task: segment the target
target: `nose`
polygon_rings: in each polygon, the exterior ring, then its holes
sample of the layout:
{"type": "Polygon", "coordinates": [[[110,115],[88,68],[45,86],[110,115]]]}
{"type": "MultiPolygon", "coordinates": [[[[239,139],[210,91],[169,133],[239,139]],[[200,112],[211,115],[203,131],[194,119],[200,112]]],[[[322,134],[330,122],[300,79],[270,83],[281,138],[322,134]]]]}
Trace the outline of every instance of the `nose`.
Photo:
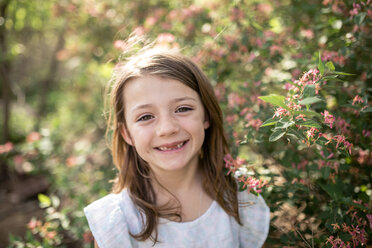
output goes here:
{"type": "Polygon", "coordinates": [[[177,133],[179,130],[179,125],[177,121],[174,117],[168,115],[160,118],[159,118],[156,129],[156,132],[158,136],[168,136],[177,133]]]}

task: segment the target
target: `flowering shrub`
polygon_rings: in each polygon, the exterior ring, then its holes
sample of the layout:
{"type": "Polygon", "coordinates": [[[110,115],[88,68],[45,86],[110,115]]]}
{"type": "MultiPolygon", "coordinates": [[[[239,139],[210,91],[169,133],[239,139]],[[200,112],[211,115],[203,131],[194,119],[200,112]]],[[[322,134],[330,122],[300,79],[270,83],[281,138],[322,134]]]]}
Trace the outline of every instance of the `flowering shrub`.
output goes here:
{"type": "Polygon", "coordinates": [[[50,248],[55,247],[61,245],[62,241],[62,237],[61,232],[64,230],[68,230],[69,224],[68,217],[55,209],[59,207],[60,202],[58,198],[54,196],[50,198],[47,195],[39,194],[40,207],[46,208],[46,220],[44,223],[40,220],[35,219],[37,218],[32,218],[27,225],[27,232],[24,240],[18,237],[10,237],[11,242],[13,245],[13,247],[41,247],[50,248]]]}
{"type": "Polygon", "coordinates": [[[13,62],[10,77],[16,97],[12,102],[11,139],[0,145],[0,160],[13,174],[30,175],[41,174],[50,180],[48,195],[56,195],[61,201],[60,206],[48,210],[51,206],[45,208],[45,220],[31,220],[27,237],[14,238],[9,246],[68,246],[70,240],[81,241],[80,246],[91,247],[92,237],[82,211],[84,206],[109,192],[115,173],[104,139],[104,121],[102,117],[102,91],[121,52],[129,50],[126,39],[130,33],[150,36],[159,46],[178,47],[202,67],[211,80],[225,117],[225,126],[232,153],[225,158],[226,173],[238,178],[240,189],[263,195],[272,212],[271,225],[266,247],[364,247],[371,244],[371,176],[372,154],[370,82],[372,77],[370,32],[372,23],[371,0],[275,1],[225,1],[216,3],[204,1],[190,5],[176,1],[150,1],[147,5],[142,1],[119,5],[116,0],[64,1],[59,2],[44,0],[42,5],[32,1],[9,1],[8,14],[0,21],[7,32],[9,52],[6,57],[13,62]],[[40,82],[44,80],[44,75],[49,75],[45,80],[51,83],[46,100],[47,112],[35,123],[40,98],[40,82]],[[58,72],[46,71],[45,62],[54,57],[51,69],[59,67],[58,72]],[[69,220],[68,228],[60,219],[50,219],[51,213],[69,220]]]}
{"type": "MultiPolygon", "coordinates": [[[[369,197],[364,194],[355,194],[353,187],[347,187],[346,183],[360,183],[356,178],[350,177],[360,166],[353,165],[351,156],[362,149],[355,146],[347,139],[354,139],[350,129],[351,125],[344,120],[342,114],[336,119],[327,109],[326,100],[322,98],[323,87],[332,84],[334,80],[338,81],[340,75],[351,75],[346,73],[336,72],[332,62],[326,62],[327,71],[323,63],[319,58],[318,69],[310,69],[298,80],[287,82],[287,96],[273,95],[259,97],[264,101],[273,104],[276,108],[273,117],[264,122],[261,127],[273,127],[269,140],[273,142],[283,138],[287,139],[289,149],[296,154],[297,163],[293,160],[291,172],[297,174],[290,184],[300,184],[313,190],[305,190],[301,193],[309,198],[305,202],[309,202],[315,197],[321,197],[320,208],[312,208],[312,216],[324,221],[318,225],[318,230],[324,229],[321,233],[314,233],[312,239],[317,238],[316,243],[323,244],[329,244],[333,247],[354,247],[366,245],[371,232],[371,211],[369,207],[369,197]],[[326,240],[323,236],[329,236],[326,240]]],[[[359,95],[349,100],[349,105],[355,106],[353,113],[362,118],[367,118],[367,114],[372,110],[359,95]],[[358,106],[354,105],[358,102],[358,106]]],[[[302,195],[301,200],[307,199],[302,195]]]]}
{"type": "Polygon", "coordinates": [[[225,156],[224,160],[225,162],[226,174],[229,175],[231,174],[233,176],[237,179],[239,187],[239,191],[243,191],[247,190],[248,192],[255,193],[257,194],[262,192],[262,188],[267,184],[267,180],[257,179],[251,176],[255,175],[255,173],[251,170],[253,169],[248,167],[246,161],[238,157],[235,161],[230,154],[229,154],[225,156]]]}

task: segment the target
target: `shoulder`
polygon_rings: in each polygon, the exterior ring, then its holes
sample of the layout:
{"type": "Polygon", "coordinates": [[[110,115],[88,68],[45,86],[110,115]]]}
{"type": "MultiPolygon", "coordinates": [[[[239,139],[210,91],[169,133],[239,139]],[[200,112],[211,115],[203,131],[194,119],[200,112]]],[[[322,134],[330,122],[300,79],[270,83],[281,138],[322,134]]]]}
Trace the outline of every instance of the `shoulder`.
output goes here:
{"type": "Polygon", "coordinates": [[[126,198],[122,196],[127,192],[122,192],[118,194],[110,194],[100,199],[95,201],[83,209],[88,222],[91,231],[97,243],[100,248],[111,247],[122,247],[118,244],[128,244],[128,247],[130,247],[130,238],[128,232],[127,219],[126,221],[122,206],[125,199],[126,198]]]}
{"type": "Polygon", "coordinates": [[[243,243],[257,244],[257,246],[248,246],[251,247],[261,247],[266,239],[269,231],[270,221],[270,210],[261,195],[257,195],[245,191],[241,192],[238,192],[239,210],[240,218],[243,225],[241,229],[242,234],[240,238],[243,243]]]}

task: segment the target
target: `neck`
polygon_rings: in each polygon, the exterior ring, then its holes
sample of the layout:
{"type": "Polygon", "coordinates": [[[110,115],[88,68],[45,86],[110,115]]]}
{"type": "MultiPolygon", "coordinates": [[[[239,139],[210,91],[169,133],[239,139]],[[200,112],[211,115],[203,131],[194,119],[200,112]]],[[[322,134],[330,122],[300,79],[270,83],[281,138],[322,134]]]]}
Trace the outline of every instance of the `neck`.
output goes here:
{"type": "Polygon", "coordinates": [[[201,187],[201,173],[198,167],[198,163],[193,164],[195,165],[176,171],[170,171],[154,172],[155,176],[158,181],[153,180],[153,184],[155,191],[162,195],[167,194],[166,189],[176,196],[182,195],[186,192],[193,191],[197,188],[201,187]],[[160,183],[164,188],[159,185],[160,183]]]}

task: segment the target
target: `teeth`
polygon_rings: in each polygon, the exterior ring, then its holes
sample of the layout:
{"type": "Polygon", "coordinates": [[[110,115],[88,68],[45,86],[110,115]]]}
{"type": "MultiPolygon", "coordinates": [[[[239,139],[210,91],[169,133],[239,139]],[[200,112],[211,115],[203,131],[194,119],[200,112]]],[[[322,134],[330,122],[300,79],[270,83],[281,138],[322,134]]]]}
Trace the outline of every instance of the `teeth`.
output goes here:
{"type": "Polygon", "coordinates": [[[170,147],[159,147],[159,150],[164,151],[174,150],[177,149],[181,148],[184,144],[184,142],[183,142],[181,143],[180,143],[174,147],[168,148],[170,147]]]}

